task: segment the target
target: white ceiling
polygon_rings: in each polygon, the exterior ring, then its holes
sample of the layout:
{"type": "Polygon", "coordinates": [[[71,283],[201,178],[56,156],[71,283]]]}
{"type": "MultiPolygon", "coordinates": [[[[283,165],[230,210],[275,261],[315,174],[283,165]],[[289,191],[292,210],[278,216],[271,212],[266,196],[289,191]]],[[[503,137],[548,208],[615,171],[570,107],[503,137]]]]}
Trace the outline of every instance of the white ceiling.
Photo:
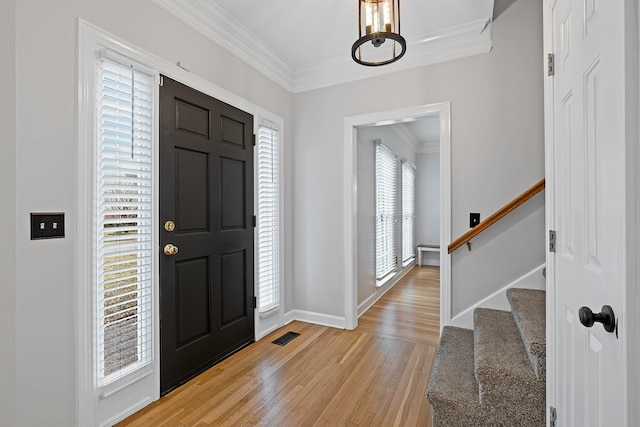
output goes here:
{"type": "Polygon", "coordinates": [[[483,53],[491,51],[491,21],[494,9],[494,0],[402,0],[400,6],[401,32],[407,41],[407,54],[396,63],[380,67],[366,67],[355,63],[351,58],[351,47],[358,35],[358,0],[327,0],[312,2],[308,0],[151,0],[285,88],[293,92],[298,92],[483,53]]]}
{"type": "MultiPolygon", "coordinates": [[[[268,44],[287,63],[294,68],[309,66],[337,56],[346,56],[350,58],[352,45],[358,37],[358,0],[326,0],[312,2],[308,0],[274,0],[266,1],[244,0],[208,0],[214,2],[250,31],[268,44]]],[[[405,0],[400,2],[401,33],[408,40],[423,39],[447,29],[492,17],[494,0],[405,0]]]]}

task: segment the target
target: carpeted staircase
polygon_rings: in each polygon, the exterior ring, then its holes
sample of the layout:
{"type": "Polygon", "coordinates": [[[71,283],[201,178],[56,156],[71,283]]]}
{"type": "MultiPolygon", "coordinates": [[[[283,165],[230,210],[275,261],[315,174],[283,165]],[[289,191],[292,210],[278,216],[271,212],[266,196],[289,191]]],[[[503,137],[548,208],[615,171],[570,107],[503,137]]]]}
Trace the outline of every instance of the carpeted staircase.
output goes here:
{"type": "Polygon", "coordinates": [[[546,349],[545,342],[545,291],[513,288],[506,292],[513,312],[479,308],[474,311],[474,330],[451,327],[444,327],[439,347],[427,388],[427,397],[433,408],[433,427],[506,426],[545,426],[546,349]]]}

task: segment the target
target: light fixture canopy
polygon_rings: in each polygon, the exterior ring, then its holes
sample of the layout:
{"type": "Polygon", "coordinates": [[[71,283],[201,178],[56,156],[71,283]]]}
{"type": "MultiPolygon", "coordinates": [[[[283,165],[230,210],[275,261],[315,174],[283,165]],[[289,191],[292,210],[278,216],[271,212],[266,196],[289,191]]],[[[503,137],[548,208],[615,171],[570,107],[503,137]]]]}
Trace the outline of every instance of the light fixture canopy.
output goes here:
{"type": "Polygon", "coordinates": [[[377,66],[389,64],[401,58],[406,53],[406,40],[400,35],[400,0],[358,0],[359,6],[359,37],[352,47],[352,57],[357,63],[368,66],[377,66]]]}

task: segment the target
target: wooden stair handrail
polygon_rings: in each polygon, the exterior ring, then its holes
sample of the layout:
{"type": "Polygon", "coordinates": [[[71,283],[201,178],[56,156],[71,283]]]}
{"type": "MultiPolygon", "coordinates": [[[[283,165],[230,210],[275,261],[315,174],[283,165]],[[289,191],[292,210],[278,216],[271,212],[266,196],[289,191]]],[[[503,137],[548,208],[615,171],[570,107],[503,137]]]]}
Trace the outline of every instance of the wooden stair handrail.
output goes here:
{"type": "Polygon", "coordinates": [[[545,179],[543,179],[537,183],[504,206],[473,228],[468,231],[451,243],[448,247],[448,252],[449,254],[470,241],[492,225],[524,203],[530,199],[545,188],[545,179]]]}

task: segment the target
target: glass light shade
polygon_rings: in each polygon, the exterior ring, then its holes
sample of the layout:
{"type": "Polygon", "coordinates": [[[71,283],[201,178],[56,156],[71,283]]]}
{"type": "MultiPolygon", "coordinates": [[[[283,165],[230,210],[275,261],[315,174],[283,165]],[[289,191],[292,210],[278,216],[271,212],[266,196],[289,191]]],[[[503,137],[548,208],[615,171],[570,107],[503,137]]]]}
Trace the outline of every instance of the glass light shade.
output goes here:
{"type": "Polygon", "coordinates": [[[401,58],[406,52],[406,40],[400,35],[400,0],[359,0],[359,37],[352,47],[352,58],[359,64],[370,66],[379,66],[394,62],[401,58]]]}

